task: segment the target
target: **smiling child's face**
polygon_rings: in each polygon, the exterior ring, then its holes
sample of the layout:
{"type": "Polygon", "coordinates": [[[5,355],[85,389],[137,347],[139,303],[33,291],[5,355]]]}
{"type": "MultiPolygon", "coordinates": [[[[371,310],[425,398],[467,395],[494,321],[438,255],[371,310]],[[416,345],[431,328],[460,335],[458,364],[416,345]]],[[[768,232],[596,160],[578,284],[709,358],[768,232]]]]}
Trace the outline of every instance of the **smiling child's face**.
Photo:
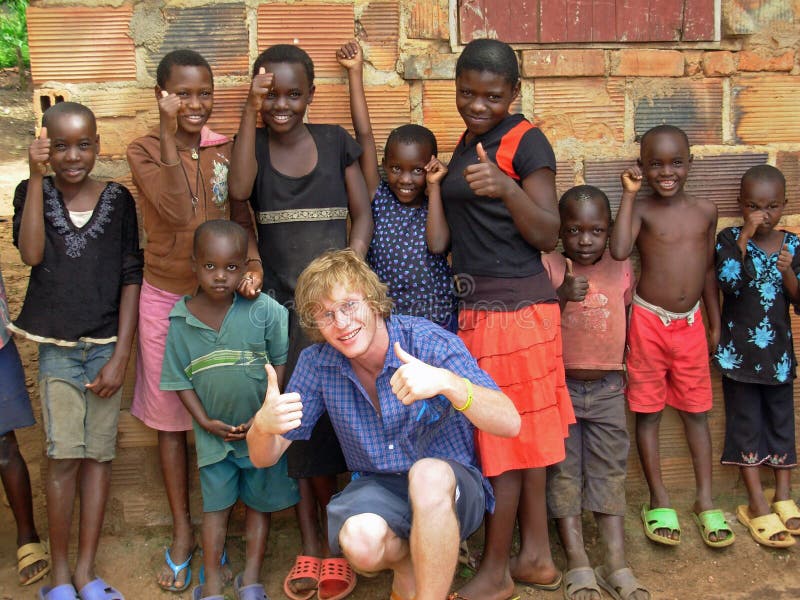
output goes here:
{"type": "Polygon", "coordinates": [[[417,143],[407,143],[396,141],[388,146],[382,163],[386,174],[388,186],[401,203],[411,206],[418,206],[422,203],[426,187],[426,172],[425,167],[431,158],[432,152],[429,144],[417,143]]]}
{"type": "Polygon", "coordinates": [[[641,153],[640,166],[650,186],[657,195],[664,198],[674,197],[683,191],[693,159],[688,145],[684,137],[676,132],[658,132],[646,135],[641,147],[641,153]]]}
{"type": "Polygon", "coordinates": [[[275,133],[287,133],[303,123],[308,105],[312,102],[315,89],[309,82],[304,66],[300,63],[280,62],[276,63],[267,63],[263,65],[267,73],[273,73],[273,81],[269,92],[264,98],[261,109],[261,117],[265,124],[275,133]]]}
{"type": "MultiPolygon", "coordinates": [[[[207,122],[212,113],[214,101],[214,88],[212,75],[206,67],[190,65],[173,65],[165,82],[163,90],[171,94],[176,94],[181,101],[181,107],[178,116],[178,127],[180,131],[193,136],[199,135],[202,128],[207,122]]],[[[159,97],[163,89],[156,85],[156,93],[159,97]]]]}
{"type": "Polygon", "coordinates": [[[49,163],[54,172],[58,184],[74,184],[79,183],[87,177],[93,169],[99,148],[99,138],[96,132],[96,127],[86,115],[80,114],[66,113],[47,121],[48,135],[51,141],[49,163]]]}
{"type": "Polygon", "coordinates": [[[520,89],[519,82],[515,85],[508,81],[503,75],[488,71],[464,69],[456,79],[456,104],[458,111],[466,125],[469,138],[482,135],[490,131],[508,116],[510,106],[517,97],[520,89]]]}
{"type": "Polygon", "coordinates": [[[569,201],[561,212],[561,229],[560,233],[565,255],[578,265],[591,265],[601,258],[605,250],[610,231],[610,221],[611,217],[603,199],[595,196],[583,196],[569,201]]]}

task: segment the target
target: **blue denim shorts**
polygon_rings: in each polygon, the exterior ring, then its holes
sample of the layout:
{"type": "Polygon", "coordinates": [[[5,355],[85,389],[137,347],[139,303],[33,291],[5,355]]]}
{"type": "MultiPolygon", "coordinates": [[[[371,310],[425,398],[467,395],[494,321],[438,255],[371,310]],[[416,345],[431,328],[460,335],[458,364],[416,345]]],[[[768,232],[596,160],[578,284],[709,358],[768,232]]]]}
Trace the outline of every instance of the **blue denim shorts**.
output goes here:
{"type": "Polygon", "coordinates": [[[86,384],[92,382],[113,354],[115,343],[101,344],[79,342],[77,346],[67,347],[44,343],[39,344],[39,386],[41,399],[43,423],[47,442],[47,456],[54,459],[81,459],[88,458],[101,462],[111,461],[115,456],[117,429],[122,393],[121,387],[111,398],[102,398],[86,388],[86,384]]]}

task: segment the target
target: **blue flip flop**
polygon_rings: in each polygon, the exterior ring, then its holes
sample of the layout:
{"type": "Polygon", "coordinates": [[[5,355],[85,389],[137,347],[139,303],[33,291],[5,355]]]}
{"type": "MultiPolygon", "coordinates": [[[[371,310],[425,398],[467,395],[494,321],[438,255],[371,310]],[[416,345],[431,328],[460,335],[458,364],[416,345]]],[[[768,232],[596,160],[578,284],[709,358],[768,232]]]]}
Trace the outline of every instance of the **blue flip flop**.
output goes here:
{"type": "Polygon", "coordinates": [[[72,584],[62,584],[54,587],[44,586],[38,590],[39,600],[78,600],[78,593],[72,584]]]}
{"type": "MultiPolygon", "coordinates": [[[[224,547],[220,560],[220,567],[227,565],[229,565],[229,561],[226,550],[224,547]]],[[[205,583],[205,578],[204,565],[201,565],[198,574],[198,580],[201,585],[205,583]]]]}
{"type": "Polygon", "coordinates": [[[166,548],[165,553],[165,560],[167,565],[171,570],[173,574],[173,584],[169,586],[159,586],[164,590],[174,592],[181,592],[187,589],[191,582],[191,576],[192,574],[190,564],[193,557],[194,549],[189,554],[187,558],[183,563],[177,564],[171,559],[169,548],[166,548]],[[181,586],[175,586],[174,584],[178,579],[179,574],[184,570],[186,570],[186,578],[184,584],[181,586]]]}
{"type": "Polygon", "coordinates": [[[98,577],[88,583],[80,589],[78,594],[81,600],[125,600],[124,595],[102,579],[98,577]]]}
{"type": "Polygon", "coordinates": [[[263,585],[258,583],[242,586],[243,574],[241,573],[234,578],[234,588],[235,598],[238,600],[270,600],[263,585]]]}

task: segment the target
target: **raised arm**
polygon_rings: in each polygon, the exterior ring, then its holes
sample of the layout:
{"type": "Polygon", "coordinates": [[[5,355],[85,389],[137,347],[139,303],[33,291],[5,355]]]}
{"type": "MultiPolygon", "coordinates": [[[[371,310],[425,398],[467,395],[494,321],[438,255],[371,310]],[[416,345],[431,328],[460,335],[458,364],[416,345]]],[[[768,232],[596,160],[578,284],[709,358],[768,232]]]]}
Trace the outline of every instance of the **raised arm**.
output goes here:
{"type": "Polygon", "coordinates": [[[43,201],[43,178],[47,171],[47,165],[50,155],[50,147],[51,143],[48,137],[46,127],[42,127],[38,138],[33,141],[29,148],[29,165],[30,177],[28,182],[20,226],[18,244],[21,257],[24,263],[30,266],[35,266],[41,263],[44,257],[45,237],[43,201]]]}
{"type": "Polygon", "coordinates": [[[263,101],[272,86],[273,75],[261,67],[258,74],[253,77],[232,151],[228,183],[230,195],[236,199],[245,199],[250,197],[258,170],[255,149],[255,143],[257,120],[263,101]]]}
{"type": "Polygon", "coordinates": [[[250,459],[256,467],[267,467],[275,464],[292,442],[281,435],[300,426],[302,418],[302,404],[300,395],[296,393],[281,394],[279,390],[278,375],[271,364],[266,364],[265,368],[267,373],[268,385],[263,405],[256,414],[246,437],[250,459]]]}
{"type": "Polygon", "coordinates": [[[359,161],[366,184],[369,198],[373,198],[380,183],[380,178],[378,170],[377,151],[375,140],[371,124],[363,83],[363,55],[361,47],[356,40],[352,40],[339,48],[336,53],[337,62],[346,69],[348,78],[351,117],[354,127],[356,139],[363,149],[359,161]]]}
{"type": "Polygon", "coordinates": [[[474,193],[478,195],[502,199],[511,216],[518,231],[529,244],[542,251],[552,251],[557,244],[560,221],[557,205],[555,186],[555,173],[548,168],[540,168],[525,177],[521,187],[489,158],[482,145],[478,142],[477,149],[479,163],[468,166],[465,170],[465,179],[474,193]]]}
{"type": "Polygon", "coordinates": [[[623,190],[622,198],[610,237],[609,248],[612,257],[617,260],[623,260],[629,257],[633,249],[634,244],[638,236],[642,221],[634,209],[636,195],[642,186],[642,176],[641,169],[636,165],[625,170],[621,175],[623,190]]]}
{"type": "Polygon", "coordinates": [[[450,231],[444,213],[441,192],[441,182],[447,173],[447,168],[434,155],[426,166],[426,191],[428,199],[428,210],[426,224],[426,240],[429,251],[434,254],[443,254],[450,248],[450,231]]]}
{"type": "Polygon", "coordinates": [[[348,208],[351,223],[349,237],[349,245],[360,257],[364,258],[371,242],[374,226],[370,200],[367,194],[367,189],[360,166],[354,162],[345,168],[345,181],[348,197],[348,208]]]}
{"type": "Polygon", "coordinates": [[[419,360],[402,349],[399,342],[395,342],[394,351],[403,364],[394,374],[390,381],[393,392],[403,404],[408,405],[419,400],[431,398],[441,394],[445,396],[455,408],[459,410],[478,428],[491,434],[503,437],[515,437],[519,433],[521,422],[519,414],[512,402],[503,392],[475,384],[447,369],[432,366],[419,360]]]}

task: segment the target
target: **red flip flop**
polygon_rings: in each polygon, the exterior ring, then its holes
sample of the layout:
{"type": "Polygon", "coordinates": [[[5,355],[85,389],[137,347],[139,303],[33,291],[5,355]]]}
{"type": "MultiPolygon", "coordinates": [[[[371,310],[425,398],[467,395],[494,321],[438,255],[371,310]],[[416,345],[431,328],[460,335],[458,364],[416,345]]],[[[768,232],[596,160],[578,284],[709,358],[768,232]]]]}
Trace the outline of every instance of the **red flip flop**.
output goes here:
{"type": "Polygon", "coordinates": [[[302,592],[293,592],[289,586],[289,582],[301,579],[314,579],[319,585],[322,559],[318,557],[302,555],[298,555],[295,560],[294,565],[285,579],[283,586],[284,592],[291,600],[308,600],[314,596],[317,591],[316,589],[312,589],[302,592]]]}
{"type": "Polygon", "coordinates": [[[354,590],[357,581],[356,574],[345,558],[327,558],[323,559],[319,577],[319,584],[317,592],[319,600],[341,600],[347,596],[354,590]]]}

